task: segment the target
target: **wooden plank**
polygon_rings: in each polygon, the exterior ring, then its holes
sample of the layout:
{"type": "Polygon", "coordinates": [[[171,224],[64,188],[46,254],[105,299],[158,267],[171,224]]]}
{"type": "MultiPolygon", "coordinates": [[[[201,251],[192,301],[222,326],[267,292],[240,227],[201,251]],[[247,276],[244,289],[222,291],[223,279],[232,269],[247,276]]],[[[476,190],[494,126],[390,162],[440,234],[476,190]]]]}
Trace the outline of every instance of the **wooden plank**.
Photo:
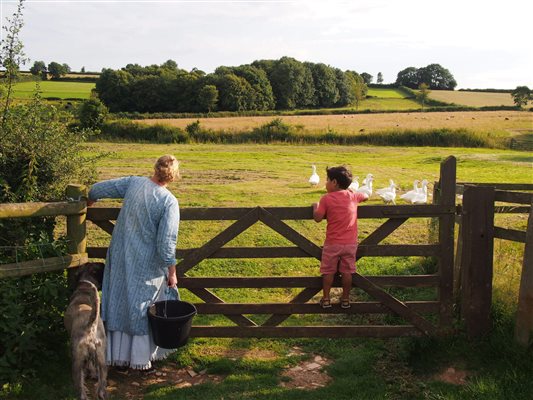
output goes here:
{"type": "Polygon", "coordinates": [[[529,215],[526,233],[526,243],[524,253],[523,265],[520,284],[518,305],[516,317],[515,330],[515,341],[526,348],[530,343],[533,336],[533,201],[532,203],[532,210],[529,215]]]}
{"type": "Polygon", "coordinates": [[[249,327],[235,327],[219,326],[215,327],[207,326],[192,326],[190,334],[191,337],[243,337],[254,338],[277,337],[295,338],[299,337],[303,338],[307,337],[312,338],[338,338],[367,337],[384,338],[414,336],[421,336],[420,331],[414,327],[409,325],[371,326],[363,325],[359,326],[317,326],[297,327],[291,326],[285,327],[271,327],[267,326],[249,327]]]}
{"type": "MultiPolygon", "coordinates": [[[[454,272],[454,238],[455,218],[454,214],[439,216],[438,241],[441,247],[441,253],[438,262],[438,269],[441,279],[439,290],[439,299],[441,303],[440,324],[440,330],[443,332],[451,330],[453,322],[453,290],[454,280],[453,276],[454,272]]],[[[456,161],[455,157],[451,156],[441,162],[440,168],[439,189],[439,193],[438,200],[440,205],[447,206],[455,206],[456,196],[456,161]]]]}
{"type": "Polygon", "coordinates": [[[111,222],[106,220],[99,220],[97,221],[93,221],[93,223],[99,227],[107,233],[111,235],[112,235],[114,228],[115,225],[111,222]]]}
{"type": "MultiPolygon", "coordinates": [[[[208,258],[219,259],[233,258],[231,259],[250,258],[267,258],[271,259],[282,258],[307,258],[311,257],[307,252],[297,247],[238,247],[234,248],[226,247],[215,251],[208,258]]],[[[371,257],[399,256],[419,256],[423,257],[436,256],[440,255],[440,245],[359,245],[358,250],[358,255],[362,256],[371,257]]],[[[88,247],[87,250],[89,257],[100,258],[106,258],[107,247],[88,247]]],[[[180,259],[189,257],[191,253],[198,251],[198,247],[189,249],[176,249],[176,257],[180,259]]]]}
{"type": "MultiPolygon", "coordinates": [[[[317,303],[296,304],[276,303],[263,303],[259,304],[253,303],[237,303],[233,304],[225,303],[221,304],[207,303],[196,303],[195,305],[199,314],[274,314],[278,313],[291,314],[389,314],[393,313],[389,308],[378,302],[354,302],[349,309],[343,309],[336,305],[328,309],[324,309],[317,303]]],[[[420,313],[439,313],[439,302],[435,301],[413,301],[415,302],[404,302],[411,309],[420,313]]]]}
{"type": "Polygon", "coordinates": [[[457,182],[457,193],[462,195],[465,185],[474,186],[489,186],[494,188],[498,190],[518,190],[533,191],[533,184],[529,183],[487,183],[465,182],[457,182]]]}
{"type": "MultiPolygon", "coordinates": [[[[307,288],[302,291],[289,302],[291,303],[305,303],[317,294],[322,288],[322,287],[318,288],[307,288]]],[[[291,314],[274,314],[267,320],[261,326],[274,326],[278,325],[287,319],[291,314]]]]}
{"type": "Polygon", "coordinates": [[[463,232],[462,217],[459,217],[458,230],[458,237],[456,242],[456,246],[454,262],[454,272],[453,277],[454,281],[453,288],[453,293],[454,303],[459,304],[460,302],[461,273],[461,264],[463,244],[463,232]]]}
{"type": "Polygon", "coordinates": [[[259,220],[272,229],[280,234],[306,252],[311,256],[320,260],[322,251],[320,247],[315,244],[295,230],[261,207],[259,207],[259,220]]]}
{"type": "Polygon", "coordinates": [[[461,264],[462,273],[461,292],[461,312],[465,322],[468,337],[477,337],[486,334],[491,328],[490,312],[492,297],[493,253],[493,244],[494,230],[493,226],[494,188],[485,186],[466,186],[463,199],[463,250],[461,264]]]}
{"type": "Polygon", "coordinates": [[[75,267],[88,262],[88,257],[86,253],[84,254],[73,254],[60,257],[54,257],[8,264],[0,264],[0,278],[17,277],[39,273],[55,271],[75,267]]]}
{"type": "MultiPolygon", "coordinates": [[[[192,293],[201,299],[208,303],[224,303],[222,299],[206,289],[197,288],[195,289],[189,289],[192,293]]],[[[236,315],[224,314],[226,317],[235,323],[240,327],[249,326],[256,326],[257,324],[248,318],[242,315],[236,315]]]]}
{"type": "Polygon", "coordinates": [[[354,284],[375,299],[378,300],[398,315],[410,322],[426,335],[431,335],[437,332],[434,326],[420,315],[409,308],[401,301],[397,299],[377,286],[369,280],[357,273],[355,273],[353,277],[354,284]]]}
{"type": "Polygon", "coordinates": [[[86,201],[75,201],[69,202],[66,201],[62,202],[39,202],[17,203],[0,203],[0,219],[5,218],[19,218],[38,217],[67,215],[78,215],[86,212],[86,201]]]}
{"type": "MultiPolygon", "coordinates": [[[[455,213],[454,207],[430,204],[425,205],[396,205],[392,206],[382,205],[363,205],[358,208],[358,218],[424,218],[455,213]]],[[[236,220],[256,208],[182,208],[180,211],[180,219],[183,221],[193,221],[214,220],[218,221],[227,220],[236,220]]],[[[281,220],[312,220],[312,208],[308,206],[304,207],[264,207],[265,210],[281,220]]],[[[96,207],[95,206],[87,208],[87,219],[92,221],[107,220],[116,220],[120,211],[120,207],[96,207]]]]}
{"type": "Polygon", "coordinates": [[[531,211],[531,207],[527,206],[495,206],[495,213],[500,214],[505,214],[503,213],[512,214],[527,214],[531,211]]]}
{"type": "Polygon", "coordinates": [[[512,229],[498,227],[494,226],[494,237],[497,238],[512,241],[523,243],[526,243],[526,232],[512,229]]]}
{"type": "Polygon", "coordinates": [[[210,256],[214,252],[237,236],[258,221],[258,213],[259,215],[258,207],[250,211],[240,219],[217,235],[210,240],[195,252],[191,254],[188,258],[184,259],[177,264],[176,269],[178,273],[178,276],[181,276],[204,259],[210,256]]]}
{"type": "MultiPolygon", "coordinates": [[[[177,285],[181,288],[311,288],[322,289],[322,277],[317,276],[315,277],[180,277],[177,285]]],[[[382,287],[430,287],[437,286],[440,280],[438,275],[385,275],[381,276],[364,276],[371,282],[382,287]]],[[[336,277],[333,283],[333,287],[342,287],[340,278],[336,277]]]]}
{"type": "Polygon", "coordinates": [[[530,205],[533,199],[533,194],[531,193],[513,192],[496,190],[495,193],[495,201],[507,202],[512,203],[525,204],[530,205]]]}

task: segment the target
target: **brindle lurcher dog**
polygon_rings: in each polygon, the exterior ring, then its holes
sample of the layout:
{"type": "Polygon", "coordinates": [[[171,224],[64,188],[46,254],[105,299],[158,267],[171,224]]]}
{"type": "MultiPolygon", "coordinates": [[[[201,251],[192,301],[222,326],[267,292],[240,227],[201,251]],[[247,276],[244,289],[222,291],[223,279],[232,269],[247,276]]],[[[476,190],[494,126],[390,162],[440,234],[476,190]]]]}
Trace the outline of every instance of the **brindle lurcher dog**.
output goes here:
{"type": "Polygon", "coordinates": [[[79,267],[77,275],[77,285],[64,316],[64,324],[70,335],[70,341],[72,361],[72,377],[79,400],[88,400],[84,379],[88,376],[98,379],[96,391],[98,399],[107,399],[106,389],[107,383],[107,369],[105,357],[106,345],[106,337],[103,323],[100,317],[100,301],[98,291],[102,282],[104,263],[87,263],[79,267]]]}

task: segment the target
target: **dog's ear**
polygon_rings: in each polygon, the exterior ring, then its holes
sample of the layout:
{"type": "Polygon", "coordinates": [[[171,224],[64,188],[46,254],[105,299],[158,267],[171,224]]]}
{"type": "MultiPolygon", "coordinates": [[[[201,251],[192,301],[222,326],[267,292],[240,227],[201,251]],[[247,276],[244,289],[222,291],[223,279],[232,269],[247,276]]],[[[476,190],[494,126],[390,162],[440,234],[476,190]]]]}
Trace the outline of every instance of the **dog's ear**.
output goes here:
{"type": "Polygon", "coordinates": [[[98,283],[97,287],[101,288],[103,280],[105,265],[104,263],[99,262],[97,263],[93,263],[93,275],[96,280],[98,283]]]}

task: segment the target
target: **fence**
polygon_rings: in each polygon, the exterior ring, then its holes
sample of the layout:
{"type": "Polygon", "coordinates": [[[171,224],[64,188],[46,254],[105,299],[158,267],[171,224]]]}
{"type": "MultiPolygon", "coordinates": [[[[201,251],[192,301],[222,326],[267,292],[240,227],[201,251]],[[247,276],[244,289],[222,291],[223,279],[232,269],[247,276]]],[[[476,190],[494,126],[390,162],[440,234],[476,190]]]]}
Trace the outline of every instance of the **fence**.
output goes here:
{"type": "MultiPolygon", "coordinates": [[[[359,206],[359,219],[385,219],[377,229],[359,243],[358,257],[416,256],[434,257],[438,260],[436,273],[421,275],[402,275],[364,276],[356,272],[352,284],[367,293],[375,301],[355,302],[348,311],[335,308],[324,310],[317,304],[308,302],[321,290],[322,284],[319,276],[292,277],[190,277],[187,273],[206,258],[278,258],[309,257],[320,260],[322,249],[283,221],[288,220],[312,220],[312,207],[196,208],[182,208],[181,217],[184,221],[232,220],[233,224],[198,248],[177,250],[177,257],[182,260],[177,264],[180,286],[189,290],[205,302],[197,304],[199,314],[224,314],[235,326],[193,326],[190,336],[219,337],[345,337],[362,336],[383,337],[433,335],[449,332],[452,327],[455,193],[456,159],[450,157],[441,163],[440,179],[436,186],[436,204],[401,206],[359,206]],[[292,326],[281,325],[293,314],[323,314],[327,313],[370,314],[392,314],[400,317],[407,323],[392,325],[292,326]],[[212,292],[210,288],[297,288],[302,289],[289,303],[227,303],[212,292]],[[410,218],[434,218],[438,223],[438,243],[386,245],[380,243],[410,218]],[[257,222],[261,222],[293,243],[296,247],[223,247],[229,242],[257,222]],[[436,287],[438,294],[436,301],[403,301],[387,292],[387,287],[436,287]],[[271,315],[259,325],[247,315],[264,314],[271,315]],[[427,318],[428,314],[437,315],[438,324],[427,318]]],[[[67,234],[70,241],[69,256],[62,259],[54,258],[0,266],[0,277],[15,276],[76,266],[91,258],[105,258],[107,249],[103,247],[86,247],[86,219],[111,234],[120,208],[87,208],[84,201],[73,202],[0,205],[0,218],[29,217],[51,215],[67,215],[67,234]]],[[[69,186],[67,197],[77,198],[85,193],[83,187],[69,186]]],[[[339,287],[340,281],[333,284],[339,287]]]]}
{"type": "Polygon", "coordinates": [[[525,184],[459,183],[456,190],[463,195],[463,207],[458,214],[459,232],[456,259],[455,275],[456,279],[454,284],[456,295],[460,290],[461,312],[466,324],[467,332],[470,336],[479,336],[489,331],[491,323],[490,312],[492,297],[493,255],[494,238],[524,243],[525,247],[519,294],[515,331],[515,340],[526,347],[533,335],[533,193],[518,192],[514,190],[533,190],[533,184],[525,184]],[[498,213],[529,213],[526,231],[503,228],[494,225],[494,216],[498,213]],[[498,203],[511,203],[514,205],[495,205],[498,203]]]}

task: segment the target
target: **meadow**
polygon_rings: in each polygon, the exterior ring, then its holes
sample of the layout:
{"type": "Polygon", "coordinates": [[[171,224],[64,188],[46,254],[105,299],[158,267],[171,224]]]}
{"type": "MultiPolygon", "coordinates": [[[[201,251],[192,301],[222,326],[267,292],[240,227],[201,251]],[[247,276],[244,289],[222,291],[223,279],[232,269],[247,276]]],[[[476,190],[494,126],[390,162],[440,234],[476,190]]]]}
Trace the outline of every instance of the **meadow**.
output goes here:
{"type": "Polygon", "coordinates": [[[515,106],[511,93],[474,92],[462,91],[432,90],[429,95],[429,98],[443,102],[475,107],[490,106],[498,106],[502,105],[507,106],[515,106]]]}
{"type": "Polygon", "coordinates": [[[81,82],[65,82],[43,81],[37,82],[22,82],[14,85],[14,99],[28,99],[34,96],[37,86],[41,92],[41,96],[44,98],[72,99],[89,99],[91,91],[95,86],[95,83],[81,82]]]}
{"type": "MultiPolygon", "coordinates": [[[[447,128],[452,129],[467,129],[472,131],[501,136],[508,136],[524,130],[531,130],[533,126],[533,112],[511,111],[457,112],[443,111],[430,113],[416,112],[406,112],[374,114],[315,115],[279,116],[282,121],[310,133],[321,133],[330,130],[343,134],[356,134],[362,132],[379,132],[391,130],[418,130],[447,128]]],[[[218,131],[246,132],[272,121],[273,116],[253,116],[251,117],[195,118],[163,119],[151,119],[135,120],[140,124],[150,125],[159,124],[182,128],[199,120],[202,127],[218,131]]]]}
{"type": "MultiPolygon", "coordinates": [[[[533,390],[531,353],[516,347],[512,341],[512,322],[520,273],[522,248],[499,240],[496,244],[496,263],[494,297],[495,328],[487,337],[469,342],[459,331],[449,338],[347,339],[231,339],[196,338],[166,361],[157,365],[167,374],[178,374],[188,367],[214,378],[198,385],[186,385],[181,382],[165,383],[166,378],[148,380],[138,376],[122,377],[111,374],[116,390],[111,393],[111,399],[270,399],[327,398],[350,399],[529,399],[533,390]],[[305,389],[291,386],[286,370],[317,358],[332,360],[325,370],[331,378],[327,384],[305,389]],[[464,375],[464,381],[452,383],[441,377],[450,369],[464,375]]],[[[440,161],[450,155],[457,156],[457,181],[494,182],[531,182],[532,153],[497,150],[450,148],[408,148],[349,146],[231,145],[174,145],[93,143],[88,155],[108,151],[108,156],[97,161],[100,180],[132,174],[149,176],[154,160],[161,154],[172,153],[180,160],[182,179],[169,187],[184,207],[309,206],[324,194],[325,166],[347,164],[360,178],[371,172],[375,177],[375,187],[384,187],[392,177],[404,191],[410,189],[413,179],[428,179],[431,183],[438,179],[440,161]],[[316,164],[322,183],[317,187],[310,187],[307,181],[311,172],[311,164],[316,164]]],[[[312,260],[281,260],[206,260],[190,272],[201,276],[318,275],[318,263],[312,260]]],[[[72,399],[67,354],[62,366],[45,368],[29,390],[40,394],[40,399],[72,399]]],[[[402,257],[361,259],[358,269],[363,274],[415,273],[431,268],[431,261],[402,257]]],[[[288,300],[293,293],[282,290],[219,289],[214,292],[228,302],[276,302],[288,300]]],[[[179,249],[199,246],[228,224],[183,222],[180,227],[179,249]]],[[[414,243],[429,240],[429,220],[407,224],[390,238],[391,242],[414,243]]],[[[280,244],[280,239],[261,224],[230,245],[268,246],[280,244]]],[[[290,224],[319,245],[323,241],[325,224],[306,221],[290,224]]],[[[360,317],[336,316],[307,316],[319,324],[366,321],[360,317]]],[[[92,226],[89,231],[89,245],[106,245],[110,237],[92,226]]],[[[369,234],[379,221],[365,220],[360,227],[361,239],[369,234]]],[[[197,316],[195,322],[224,324],[224,317],[197,316]]],[[[525,215],[505,221],[518,229],[526,227],[525,215]]],[[[407,293],[419,299],[431,298],[435,293],[423,291],[407,293]]],[[[22,388],[18,395],[13,391],[10,398],[30,398],[22,388]]],[[[182,296],[189,301],[199,301],[191,294],[182,289],[182,296]]],[[[306,321],[294,315],[289,323],[301,324],[306,321]]],[[[102,201],[96,206],[117,205],[117,201],[102,201]]],[[[382,203],[379,198],[374,197],[364,206],[382,203]]],[[[355,298],[364,299],[364,294],[354,288],[355,298]]]]}

